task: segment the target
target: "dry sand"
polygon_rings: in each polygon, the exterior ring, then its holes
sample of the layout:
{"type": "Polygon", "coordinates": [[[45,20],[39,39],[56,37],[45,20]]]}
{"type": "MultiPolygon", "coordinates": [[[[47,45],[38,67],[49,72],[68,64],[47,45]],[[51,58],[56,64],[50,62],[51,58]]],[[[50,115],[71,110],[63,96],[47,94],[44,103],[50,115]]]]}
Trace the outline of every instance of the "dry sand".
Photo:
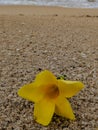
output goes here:
{"type": "Polygon", "coordinates": [[[0,130],[95,130],[98,126],[98,63],[98,9],[68,9],[56,7],[50,7],[16,6],[0,6],[0,130]],[[25,100],[21,98],[17,95],[17,90],[23,85],[31,82],[34,78],[37,73],[45,69],[51,70],[56,76],[65,75],[65,78],[71,80],[81,80],[85,85],[85,89],[78,94],[72,98],[70,100],[76,116],[76,121],[70,121],[58,116],[54,115],[51,123],[46,128],[36,123],[33,118],[33,103],[25,100]]]}

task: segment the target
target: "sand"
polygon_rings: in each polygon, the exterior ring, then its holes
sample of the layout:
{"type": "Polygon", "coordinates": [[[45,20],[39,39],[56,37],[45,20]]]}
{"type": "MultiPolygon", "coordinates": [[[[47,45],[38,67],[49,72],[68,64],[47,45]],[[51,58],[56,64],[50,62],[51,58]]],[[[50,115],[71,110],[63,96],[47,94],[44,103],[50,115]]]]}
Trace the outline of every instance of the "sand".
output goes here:
{"type": "Polygon", "coordinates": [[[98,62],[98,9],[69,9],[58,7],[47,7],[25,6],[0,6],[0,129],[3,130],[97,130],[98,124],[98,62]],[[36,74],[45,69],[52,71],[56,76],[64,75],[66,80],[80,80],[85,84],[85,88],[79,93],[75,96],[70,99],[71,104],[76,116],[76,121],[70,121],[65,118],[54,115],[51,123],[46,127],[42,126],[35,122],[33,117],[33,113],[34,103],[30,102],[19,97],[17,94],[18,89],[23,85],[32,82],[34,79],[36,74]]]}

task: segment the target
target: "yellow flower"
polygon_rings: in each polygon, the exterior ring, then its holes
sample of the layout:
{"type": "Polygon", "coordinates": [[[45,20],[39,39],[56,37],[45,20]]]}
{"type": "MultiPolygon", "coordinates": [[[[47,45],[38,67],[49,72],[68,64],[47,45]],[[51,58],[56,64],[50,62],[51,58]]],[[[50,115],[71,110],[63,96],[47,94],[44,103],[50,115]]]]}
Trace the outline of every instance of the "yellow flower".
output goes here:
{"type": "Polygon", "coordinates": [[[33,83],[26,85],[19,89],[18,94],[20,96],[31,101],[35,102],[34,111],[34,116],[36,121],[41,124],[46,126],[47,125],[48,125],[51,120],[54,113],[55,112],[56,114],[67,118],[73,120],[75,119],[75,117],[73,113],[73,111],[69,102],[66,98],[69,98],[73,96],[80,90],[85,86],[80,82],[78,81],[66,81],[62,79],[57,79],[50,71],[46,70],[41,72],[36,76],[36,77],[33,83]]]}

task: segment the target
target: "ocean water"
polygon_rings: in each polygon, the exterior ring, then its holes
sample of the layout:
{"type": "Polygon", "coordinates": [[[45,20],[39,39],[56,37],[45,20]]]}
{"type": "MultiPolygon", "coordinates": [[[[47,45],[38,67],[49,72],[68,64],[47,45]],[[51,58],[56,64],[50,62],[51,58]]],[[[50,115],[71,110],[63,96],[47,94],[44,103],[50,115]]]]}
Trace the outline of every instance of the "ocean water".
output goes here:
{"type": "Polygon", "coordinates": [[[0,5],[34,5],[49,6],[58,6],[67,7],[82,8],[98,8],[98,0],[0,0],[0,5]]]}

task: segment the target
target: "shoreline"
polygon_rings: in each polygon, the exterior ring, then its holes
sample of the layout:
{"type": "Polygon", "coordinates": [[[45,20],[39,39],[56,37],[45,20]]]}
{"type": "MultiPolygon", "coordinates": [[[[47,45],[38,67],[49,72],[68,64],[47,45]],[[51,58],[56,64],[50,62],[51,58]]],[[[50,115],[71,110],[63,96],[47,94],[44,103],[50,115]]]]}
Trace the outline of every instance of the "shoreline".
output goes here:
{"type": "Polygon", "coordinates": [[[63,7],[51,6],[37,6],[33,5],[35,6],[29,5],[0,5],[0,15],[2,14],[15,15],[21,13],[21,14],[30,15],[52,15],[56,14],[61,15],[71,16],[73,15],[77,16],[84,15],[89,15],[93,16],[96,15],[94,16],[98,15],[98,9],[94,8],[95,9],[91,8],[67,8],[63,7]]]}

